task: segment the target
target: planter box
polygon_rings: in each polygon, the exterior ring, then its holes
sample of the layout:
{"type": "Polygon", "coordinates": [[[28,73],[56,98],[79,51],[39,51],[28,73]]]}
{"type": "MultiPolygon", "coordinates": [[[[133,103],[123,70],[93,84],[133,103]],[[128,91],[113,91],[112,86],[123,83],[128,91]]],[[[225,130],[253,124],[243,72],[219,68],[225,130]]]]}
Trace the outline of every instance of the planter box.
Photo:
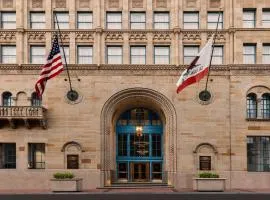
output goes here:
{"type": "Polygon", "coordinates": [[[193,189],[196,191],[221,191],[219,192],[225,191],[225,182],[226,178],[194,178],[195,183],[193,183],[193,189]]]}
{"type": "Polygon", "coordinates": [[[82,190],[82,179],[76,178],[72,179],[51,179],[51,190],[54,192],[77,192],[82,190]]]}

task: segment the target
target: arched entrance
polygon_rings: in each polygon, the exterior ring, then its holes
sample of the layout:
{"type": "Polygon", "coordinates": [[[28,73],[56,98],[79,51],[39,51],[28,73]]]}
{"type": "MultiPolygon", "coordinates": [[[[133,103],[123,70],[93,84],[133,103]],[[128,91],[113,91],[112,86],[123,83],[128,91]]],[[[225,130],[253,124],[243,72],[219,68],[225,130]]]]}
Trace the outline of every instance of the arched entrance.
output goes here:
{"type": "MultiPolygon", "coordinates": [[[[118,146],[116,138],[118,137],[117,126],[118,121],[125,112],[129,112],[135,108],[143,108],[150,111],[158,116],[162,126],[162,132],[159,133],[162,135],[162,155],[159,159],[158,163],[162,162],[162,182],[164,179],[167,184],[172,185],[176,185],[176,160],[177,154],[176,113],[174,106],[168,98],[159,92],[145,88],[129,88],[131,89],[126,89],[119,92],[110,97],[105,103],[102,110],[101,115],[101,154],[100,158],[101,186],[109,186],[118,180],[118,170],[120,166],[117,166],[120,160],[117,157],[118,149],[117,151],[118,146]],[[164,172],[166,172],[166,177],[164,176],[164,172]]],[[[127,161],[130,163],[123,167],[127,168],[128,172],[122,172],[127,174],[126,182],[132,182],[137,178],[133,176],[135,169],[140,173],[140,171],[145,171],[149,173],[145,180],[153,181],[153,165],[151,166],[149,159],[143,161],[145,163],[139,163],[131,159],[127,161]],[[135,167],[134,163],[138,163],[135,167]],[[152,167],[152,171],[150,171],[150,167],[152,167]],[[133,162],[133,165],[129,162],[133,162]]],[[[142,175],[135,181],[142,181],[142,175]]],[[[136,132],[132,131],[129,137],[136,132]]]]}
{"type": "Polygon", "coordinates": [[[166,175],[163,169],[163,129],[162,122],[158,114],[153,111],[146,108],[133,108],[122,113],[116,123],[116,177],[116,182],[155,182],[162,183],[166,182],[166,175]]]}

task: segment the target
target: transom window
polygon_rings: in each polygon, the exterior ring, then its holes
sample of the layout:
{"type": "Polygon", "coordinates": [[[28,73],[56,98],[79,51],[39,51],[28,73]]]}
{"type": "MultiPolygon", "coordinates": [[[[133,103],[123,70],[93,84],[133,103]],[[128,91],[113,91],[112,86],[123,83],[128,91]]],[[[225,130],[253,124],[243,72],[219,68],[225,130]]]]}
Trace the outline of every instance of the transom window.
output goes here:
{"type": "MultiPolygon", "coordinates": [[[[57,15],[58,24],[60,29],[69,29],[69,13],[67,12],[55,12],[56,17],[57,15]]],[[[59,29],[58,28],[56,21],[57,20],[54,20],[55,28],[55,29],[59,29]]],[[[54,15],[53,17],[55,17],[54,15]]]]}
{"type": "Polygon", "coordinates": [[[130,15],[130,28],[133,29],[145,29],[146,25],[146,17],[145,12],[131,12],[130,15]]]}
{"type": "Polygon", "coordinates": [[[219,12],[208,12],[208,29],[216,29],[217,25],[218,21],[219,22],[218,27],[218,29],[223,29],[223,12],[220,13],[220,17],[219,14],[219,12]]]}
{"type": "Polygon", "coordinates": [[[78,12],[77,15],[77,28],[80,29],[92,29],[93,25],[93,17],[91,12],[78,12]]]}
{"type": "Polygon", "coordinates": [[[256,24],[256,10],[254,9],[243,9],[243,28],[255,28],[256,24]]]}
{"type": "Polygon", "coordinates": [[[45,29],[45,12],[30,12],[30,28],[33,29],[45,29]]]}
{"type": "Polygon", "coordinates": [[[199,29],[199,12],[184,12],[183,17],[184,30],[185,29],[199,29]]]}
{"type": "Polygon", "coordinates": [[[1,15],[1,28],[6,29],[16,29],[16,12],[2,12],[1,15]]]}
{"type": "Polygon", "coordinates": [[[130,56],[131,64],[146,64],[146,47],[144,46],[131,46],[130,53],[131,55],[130,56]]]}
{"type": "Polygon", "coordinates": [[[169,29],[170,27],[170,21],[169,12],[155,12],[154,15],[154,29],[169,29]]]}
{"type": "Polygon", "coordinates": [[[106,19],[107,24],[106,27],[108,29],[121,29],[122,27],[122,13],[120,12],[107,12],[106,19]]]}

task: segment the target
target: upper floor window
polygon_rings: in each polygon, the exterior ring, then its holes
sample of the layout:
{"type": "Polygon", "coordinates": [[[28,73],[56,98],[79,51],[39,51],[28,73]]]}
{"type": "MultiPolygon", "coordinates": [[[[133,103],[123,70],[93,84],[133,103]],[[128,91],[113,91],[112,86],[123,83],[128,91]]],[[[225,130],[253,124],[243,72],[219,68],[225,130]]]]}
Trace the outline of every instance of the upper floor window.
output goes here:
{"type": "Polygon", "coordinates": [[[11,168],[15,169],[16,167],[16,144],[14,143],[0,143],[0,168],[3,169],[11,169],[11,168]]]}
{"type": "Polygon", "coordinates": [[[154,49],[154,64],[170,64],[170,47],[168,46],[155,46],[154,49]]]}
{"type": "Polygon", "coordinates": [[[270,9],[263,9],[262,16],[262,27],[266,28],[270,28],[270,9]]]}
{"type": "Polygon", "coordinates": [[[93,17],[91,12],[78,12],[77,15],[77,28],[80,29],[92,29],[93,25],[93,17]]]}
{"type": "Polygon", "coordinates": [[[1,28],[6,29],[16,29],[16,12],[2,12],[1,15],[1,28]]]}
{"type": "Polygon", "coordinates": [[[38,96],[36,92],[33,92],[31,96],[31,105],[34,106],[41,106],[42,102],[41,97],[38,96]]]}
{"type": "Polygon", "coordinates": [[[122,13],[120,12],[107,12],[106,19],[107,24],[106,27],[108,29],[121,29],[122,27],[122,13]]]}
{"type": "Polygon", "coordinates": [[[212,59],[212,64],[220,65],[223,64],[223,46],[216,46],[215,45],[213,54],[212,59]]]}
{"type": "Polygon", "coordinates": [[[262,118],[265,119],[270,119],[270,94],[268,93],[264,93],[262,96],[261,102],[262,104],[262,118]]]}
{"type": "Polygon", "coordinates": [[[29,143],[28,146],[28,168],[31,169],[45,169],[45,144],[43,143],[29,143]]]}
{"type": "MultiPolygon", "coordinates": [[[[58,24],[60,29],[69,29],[69,13],[67,12],[55,12],[55,14],[57,18],[58,24]]],[[[54,20],[55,28],[55,29],[59,29],[58,28],[56,21],[57,20],[54,20]]]]}
{"type": "Polygon", "coordinates": [[[130,56],[131,64],[146,64],[146,47],[144,46],[131,46],[130,52],[130,56]]]}
{"type": "Polygon", "coordinates": [[[183,20],[184,28],[185,29],[199,29],[199,12],[184,12],[183,20]]]}
{"type": "Polygon", "coordinates": [[[12,94],[9,92],[4,92],[2,95],[2,105],[5,106],[12,106],[12,94]]]}
{"type": "Polygon", "coordinates": [[[254,9],[243,9],[243,28],[255,28],[256,22],[256,10],[254,9]]]}
{"type": "Polygon", "coordinates": [[[45,57],[45,46],[31,46],[30,49],[30,63],[33,64],[42,64],[44,63],[46,58],[45,57]]]}
{"type": "Polygon", "coordinates": [[[92,64],[93,62],[93,47],[91,46],[78,46],[77,49],[77,63],[80,64],[92,64]]]}
{"type": "Polygon", "coordinates": [[[146,17],[145,12],[131,12],[130,15],[130,28],[133,29],[145,29],[146,25],[146,17]]]}
{"type": "Polygon", "coordinates": [[[107,49],[107,64],[122,64],[122,57],[123,53],[122,50],[122,46],[108,46],[107,49]]]}
{"type": "Polygon", "coordinates": [[[30,15],[30,28],[35,29],[45,29],[45,13],[43,12],[31,12],[30,15]]]}
{"type": "Polygon", "coordinates": [[[208,12],[208,21],[207,19],[208,25],[208,29],[216,29],[217,25],[218,22],[218,29],[223,29],[223,12],[208,12]]]}
{"type": "Polygon", "coordinates": [[[243,63],[246,64],[255,64],[256,62],[256,44],[244,44],[243,49],[243,63]]]}
{"type": "Polygon", "coordinates": [[[68,65],[70,61],[69,54],[70,54],[69,47],[70,46],[63,46],[63,48],[61,47],[60,48],[60,52],[62,59],[63,64],[67,63],[68,65]],[[65,57],[64,56],[63,49],[64,47],[65,57]],[[66,62],[65,63],[65,58],[66,58],[66,62]]]}
{"type": "Polygon", "coordinates": [[[154,15],[154,29],[169,29],[170,27],[170,21],[169,12],[155,12],[154,15]]]}
{"type": "Polygon", "coordinates": [[[263,44],[263,48],[262,61],[263,64],[270,64],[270,44],[263,44]]]}
{"type": "Polygon", "coordinates": [[[199,51],[199,46],[184,46],[184,64],[190,64],[194,59],[197,55],[199,51]]]}
{"type": "Polygon", "coordinates": [[[16,46],[14,45],[2,45],[1,48],[1,63],[6,63],[4,64],[12,63],[16,63],[16,46]]]}
{"type": "Polygon", "coordinates": [[[253,119],[257,118],[257,98],[256,94],[252,93],[251,93],[247,95],[247,118],[249,119],[253,119]]]}

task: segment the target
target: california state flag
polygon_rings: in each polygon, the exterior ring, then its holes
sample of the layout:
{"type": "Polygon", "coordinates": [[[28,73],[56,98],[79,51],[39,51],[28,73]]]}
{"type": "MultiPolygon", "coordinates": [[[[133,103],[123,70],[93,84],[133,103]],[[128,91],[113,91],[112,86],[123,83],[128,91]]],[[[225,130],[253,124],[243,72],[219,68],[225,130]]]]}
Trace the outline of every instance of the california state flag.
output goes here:
{"type": "Polygon", "coordinates": [[[190,85],[201,80],[205,75],[207,75],[209,69],[211,56],[212,50],[213,40],[213,36],[212,36],[204,47],[194,59],[191,63],[189,67],[183,71],[176,85],[177,85],[177,93],[178,93],[182,90],[189,85],[190,85]]]}

